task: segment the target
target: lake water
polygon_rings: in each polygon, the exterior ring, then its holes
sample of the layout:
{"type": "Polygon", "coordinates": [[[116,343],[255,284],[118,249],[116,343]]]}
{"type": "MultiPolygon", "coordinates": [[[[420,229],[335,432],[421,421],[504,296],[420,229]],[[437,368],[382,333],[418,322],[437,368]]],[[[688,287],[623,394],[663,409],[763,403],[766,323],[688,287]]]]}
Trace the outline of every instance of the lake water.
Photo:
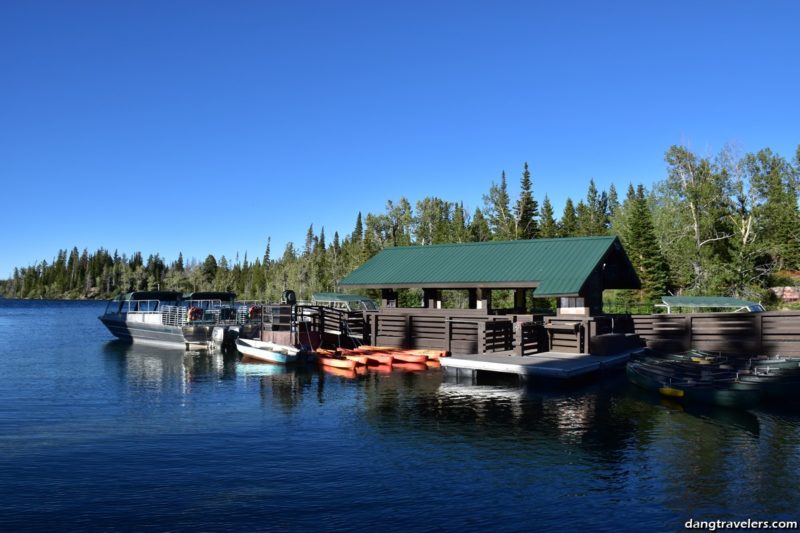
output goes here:
{"type": "Polygon", "coordinates": [[[621,373],[594,384],[566,390],[527,390],[510,385],[468,386],[445,383],[440,371],[371,373],[352,379],[316,370],[300,371],[239,363],[236,353],[200,353],[117,343],[97,319],[105,305],[92,302],[24,302],[0,300],[0,531],[100,530],[105,531],[376,531],[681,530],[686,519],[800,519],[800,407],[778,407],[746,412],[718,409],[685,409],[630,387],[621,373]]]}

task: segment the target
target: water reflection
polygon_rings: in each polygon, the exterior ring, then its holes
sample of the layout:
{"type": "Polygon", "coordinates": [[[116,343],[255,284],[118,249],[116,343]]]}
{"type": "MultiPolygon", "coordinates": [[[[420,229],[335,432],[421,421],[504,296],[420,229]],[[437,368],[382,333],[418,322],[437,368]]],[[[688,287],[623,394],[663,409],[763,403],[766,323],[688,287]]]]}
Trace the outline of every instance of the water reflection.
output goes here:
{"type": "Polygon", "coordinates": [[[103,350],[108,361],[117,366],[117,374],[128,389],[144,393],[176,394],[183,395],[190,394],[195,383],[213,380],[227,380],[235,378],[238,353],[234,351],[185,351],[181,348],[171,348],[154,345],[124,343],[117,341],[110,341],[104,345],[103,350]]]}
{"type": "Polygon", "coordinates": [[[236,364],[236,375],[247,383],[257,382],[260,396],[264,405],[278,406],[282,411],[287,412],[294,410],[300,405],[311,389],[314,373],[310,367],[304,366],[289,366],[265,363],[252,360],[245,357],[236,364]]]}
{"type": "Polygon", "coordinates": [[[500,450],[511,461],[538,468],[568,462],[592,472],[600,490],[616,490],[622,494],[644,490],[660,495],[662,505],[679,516],[714,516],[722,510],[739,510],[751,516],[759,511],[787,515],[800,505],[800,495],[795,489],[800,467],[800,418],[797,412],[745,411],[664,401],[621,382],[602,383],[571,391],[545,391],[520,387],[460,385],[422,374],[407,376],[377,376],[366,383],[365,417],[378,431],[397,436],[397,425],[414,434],[427,433],[426,440],[444,439],[441,445],[500,450]]]}

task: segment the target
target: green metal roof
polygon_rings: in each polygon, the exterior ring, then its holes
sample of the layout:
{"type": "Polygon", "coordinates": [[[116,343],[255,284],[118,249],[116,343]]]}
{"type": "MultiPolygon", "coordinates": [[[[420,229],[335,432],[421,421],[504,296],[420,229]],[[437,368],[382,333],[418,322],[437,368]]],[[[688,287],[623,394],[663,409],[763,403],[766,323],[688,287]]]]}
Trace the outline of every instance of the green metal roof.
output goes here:
{"type": "Polygon", "coordinates": [[[350,287],[375,288],[400,288],[415,287],[440,288],[519,288],[536,287],[535,296],[565,296],[578,294],[594,270],[605,260],[614,263],[613,275],[604,275],[605,288],[639,288],[639,281],[617,237],[585,237],[578,238],[544,239],[399,247],[385,249],[343,279],[339,285],[350,287]]]}

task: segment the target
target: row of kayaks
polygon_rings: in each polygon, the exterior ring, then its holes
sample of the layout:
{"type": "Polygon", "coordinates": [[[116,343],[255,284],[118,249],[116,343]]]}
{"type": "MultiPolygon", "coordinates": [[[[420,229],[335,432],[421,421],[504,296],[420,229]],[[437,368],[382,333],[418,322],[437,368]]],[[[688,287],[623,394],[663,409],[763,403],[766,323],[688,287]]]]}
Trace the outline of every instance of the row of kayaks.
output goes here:
{"type": "Polygon", "coordinates": [[[642,352],[627,364],[627,375],[631,382],[645,389],[657,392],[662,396],[683,401],[696,402],[736,408],[750,408],[764,401],[773,400],[800,399],[800,358],[763,356],[747,358],[728,356],[694,350],[687,352],[668,354],[660,354],[650,351],[642,352]]]}
{"type": "Polygon", "coordinates": [[[275,364],[301,364],[317,362],[324,367],[353,370],[360,366],[382,366],[387,367],[399,365],[422,365],[423,368],[427,368],[438,362],[439,358],[447,356],[447,352],[440,350],[409,350],[390,347],[368,346],[363,346],[353,349],[327,349],[305,350],[294,347],[258,340],[241,338],[236,340],[236,346],[239,352],[252,359],[275,364]]]}

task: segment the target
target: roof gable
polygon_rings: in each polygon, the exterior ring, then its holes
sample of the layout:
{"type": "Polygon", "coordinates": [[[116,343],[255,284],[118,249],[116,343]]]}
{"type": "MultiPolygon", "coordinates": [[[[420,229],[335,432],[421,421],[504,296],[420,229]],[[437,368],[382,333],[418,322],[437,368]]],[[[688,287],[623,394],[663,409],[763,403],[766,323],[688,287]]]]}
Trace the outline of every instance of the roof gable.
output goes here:
{"type": "Polygon", "coordinates": [[[425,287],[434,288],[494,287],[499,288],[536,287],[535,296],[577,295],[594,270],[608,257],[612,257],[616,264],[617,280],[605,281],[607,288],[638,288],[638,279],[616,237],[584,237],[579,238],[545,239],[399,247],[385,249],[343,279],[339,285],[350,287],[377,288],[425,287]]]}

